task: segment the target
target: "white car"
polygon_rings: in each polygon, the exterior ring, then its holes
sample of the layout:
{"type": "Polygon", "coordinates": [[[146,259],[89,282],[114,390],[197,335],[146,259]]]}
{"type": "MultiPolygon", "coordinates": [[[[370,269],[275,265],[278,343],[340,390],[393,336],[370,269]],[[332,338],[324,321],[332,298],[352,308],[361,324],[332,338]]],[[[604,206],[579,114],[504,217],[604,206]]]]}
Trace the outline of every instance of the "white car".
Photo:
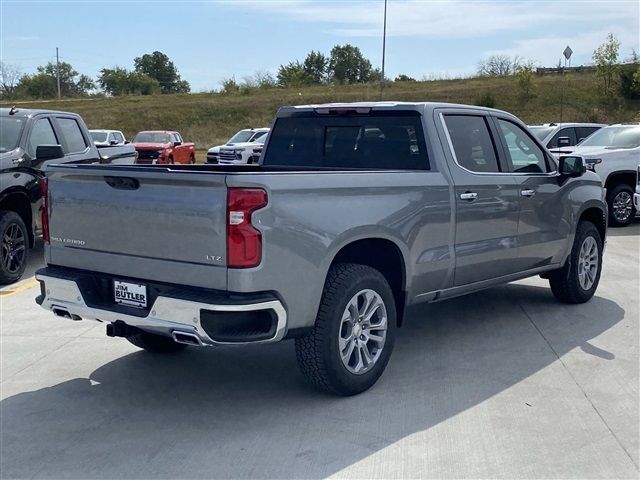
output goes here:
{"type": "Polygon", "coordinates": [[[540,125],[529,125],[528,128],[538,139],[544,145],[549,149],[567,147],[576,145],[607,124],[587,123],[549,123],[540,125]]]}
{"type": "Polygon", "coordinates": [[[89,130],[89,131],[95,145],[99,147],[102,146],[108,146],[123,145],[127,142],[124,135],[121,131],[116,130],[94,129],[89,130]]]}
{"type": "Polygon", "coordinates": [[[268,128],[253,128],[241,130],[231,137],[225,145],[221,145],[210,148],[207,153],[207,163],[236,164],[244,164],[248,163],[253,154],[253,148],[257,142],[263,143],[270,129],[268,128]]]}
{"type": "Polygon", "coordinates": [[[565,155],[570,154],[582,156],[588,168],[599,175],[604,186],[607,190],[607,200],[609,212],[609,226],[625,226],[631,223],[636,213],[633,200],[635,190],[637,182],[637,170],[640,157],[640,122],[616,124],[601,129],[576,146],[568,149],[556,149],[551,152],[555,155],[565,155]]]}

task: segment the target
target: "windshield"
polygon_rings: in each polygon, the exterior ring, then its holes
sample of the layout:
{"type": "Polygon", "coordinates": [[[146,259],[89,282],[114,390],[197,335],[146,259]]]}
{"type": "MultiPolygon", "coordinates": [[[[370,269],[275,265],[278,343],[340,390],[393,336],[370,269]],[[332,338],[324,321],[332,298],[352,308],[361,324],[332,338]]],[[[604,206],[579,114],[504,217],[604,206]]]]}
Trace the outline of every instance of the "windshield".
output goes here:
{"type": "Polygon", "coordinates": [[[238,143],[249,142],[251,138],[254,134],[254,132],[249,130],[242,130],[235,134],[227,143],[238,143]]]}
{"type": "Polygon", "coordinates": [[[25,119],[8,116],[2,116],[0,119],[0,153],[4,153],[15,149],[18,145],[25,119]]]}
{"type": "Polygon", "coordinates": [[[107,133],[103,132],[98,132],[90,131],[90,134],[94,142],[105,142],[107,139],[107,133]]]}
{"type": "Polygon", "coordinates": [[[140,132],[133,138],[133,143],[168,143],[170,142],[168,133],[158,132],[140,132]]]}
{"type": "Polygon", "coordinates": [[[545,139],[547,136],[553,129],[549,127],[541,126],[530,126],[529,129],[534,135],[537,139],[541,141],[545,139]]]}
{"type": "Polygon", "coordinates": [[[582,142],[579,146],[595,146],[613,148],[635,148],[640,146],[640,126],[636,125],[631,125],[627,126],[611,126],[603,128],[594,133],[582,142]]]}

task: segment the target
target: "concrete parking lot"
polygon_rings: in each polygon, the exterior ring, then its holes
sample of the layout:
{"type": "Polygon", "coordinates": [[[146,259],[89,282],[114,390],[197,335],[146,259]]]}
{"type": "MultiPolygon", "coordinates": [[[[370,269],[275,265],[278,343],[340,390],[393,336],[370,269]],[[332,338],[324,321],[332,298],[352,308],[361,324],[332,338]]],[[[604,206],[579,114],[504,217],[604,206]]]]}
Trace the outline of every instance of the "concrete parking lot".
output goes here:
{"type": "Polygon", "coordinates": [[[37,288],[27,281],[1,291],[1,477],[6,478],[62,477],[77,478],[315,478],[331,476],[342,478],[639,478],[639,363],[640,221],[629,228],[610,230],[601,284],[596,296],[588,304],[573,306],[556,303],[545,281],[537,277],[462,298],[414,309],[400,331],[388,370],[372,390],[353,398],[336,398],[317,393],[306,385],[296,367],[292,343],[237,348],[191,349],[175,355],[155,356],[138,350],[123,339],[106,338],[103,324],[58,320],[34,304],[37,288]]]}

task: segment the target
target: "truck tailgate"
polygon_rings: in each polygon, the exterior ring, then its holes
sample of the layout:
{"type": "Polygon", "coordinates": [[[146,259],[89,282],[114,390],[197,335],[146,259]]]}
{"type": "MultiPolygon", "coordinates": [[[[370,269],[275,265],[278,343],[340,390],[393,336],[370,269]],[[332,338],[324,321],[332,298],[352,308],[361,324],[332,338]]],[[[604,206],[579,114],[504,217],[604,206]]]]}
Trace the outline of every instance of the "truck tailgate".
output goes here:
{"type": "Polygon", "coordinates": [[[122,276],[215,289],[227,289],[226,257],[226,197],[225,174],[215,173],[175,171],[158,168],[87,166],[83,167],[55,166],[47,170],[49,179],[50,245],[47,260],[49,264],[86,269],[122,276]]]}

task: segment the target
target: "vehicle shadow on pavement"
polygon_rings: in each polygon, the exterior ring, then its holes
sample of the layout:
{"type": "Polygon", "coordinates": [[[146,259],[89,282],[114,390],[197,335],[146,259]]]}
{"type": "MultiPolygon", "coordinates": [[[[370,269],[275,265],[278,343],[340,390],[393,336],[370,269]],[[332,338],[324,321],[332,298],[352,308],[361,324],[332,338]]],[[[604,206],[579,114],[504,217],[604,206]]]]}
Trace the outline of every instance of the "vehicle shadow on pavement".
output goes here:
{"type": "Polygon", "coordinates": [[[624,236],[636,236],[640,235],[640,216],[636,216],[634,220],[628,226],[624,227],[617,228],[609,227],[607,231],[607,235],[615,237],[624,236]]]}
{"type": "MultiPolygon", "coordinates": [[[[321,394],[308,387],[297,369],[292,341],[272,345],[190,350],[166,357],[137,351],[97,368],[88,379],[79,378],[44,389],[16,395],[2,401],[2,477],[169,478],[317,478],[329,476],[410,435],[428,429],[483,402],[544,369],[571,350],[579,348],[608,360],[614,355],[586,343],[622,320],[625,311],[612,301],[597,296],[586,305],[563,305],[556,302],[548,289],[514,283],[450,301],[414,308],[398,335],[394,353],[385,374],[373,389],[356,397],[338,398],[321,394]]],[[[534,399],[518,398],[519,415],[528,415],[534,399]]]]}

